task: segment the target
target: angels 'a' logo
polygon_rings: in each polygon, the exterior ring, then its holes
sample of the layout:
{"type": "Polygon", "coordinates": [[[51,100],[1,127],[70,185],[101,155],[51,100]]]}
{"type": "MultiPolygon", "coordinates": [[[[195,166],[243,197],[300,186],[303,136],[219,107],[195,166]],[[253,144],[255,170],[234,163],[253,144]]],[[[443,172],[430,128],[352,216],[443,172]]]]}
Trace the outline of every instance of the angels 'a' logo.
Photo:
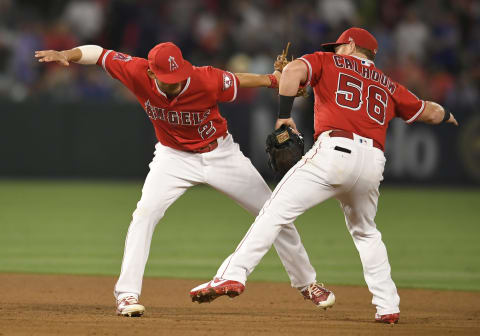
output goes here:
{"type": "Polygon", "coordinates": [[[176,62],[174,57],[173,56],[169,56],[168,60],[170,65],[170,71],[172,72],[176,70],[178,70],[179,67],[178,66],[176,62]]]}

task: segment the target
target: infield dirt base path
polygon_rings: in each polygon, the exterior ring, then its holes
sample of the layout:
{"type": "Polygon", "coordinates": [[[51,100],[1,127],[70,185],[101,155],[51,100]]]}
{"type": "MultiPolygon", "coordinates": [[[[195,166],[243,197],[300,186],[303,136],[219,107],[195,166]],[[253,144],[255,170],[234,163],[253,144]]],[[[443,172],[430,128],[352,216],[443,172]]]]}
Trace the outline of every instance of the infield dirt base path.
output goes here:
{"type": "Polygon", "coordinates": [[[325,311],[302,299],[298,292],[287,284],[250,282],[242,295],[232,300],[222,297],[209,304],[195,304],[190,301],[189,290],[203,281],[151,278],[144,279],[144,291],[140,302],[146,306],[146,314],[140,318],[116,317],[112,292],[115,281],[114,277],[68,276],[16,274],[0,274],[1,291],[0,302],[0,335],[246,335],[456,335],[480,335],[480,292],[440,291],[404,289],[399,291],[401,298],[401,318],[399,324],[392,326],[373,322],[374,308],[370,303],[371,297],[366,287],[327,286],[336,294],[337,302],[333,309],[325,311]]]}

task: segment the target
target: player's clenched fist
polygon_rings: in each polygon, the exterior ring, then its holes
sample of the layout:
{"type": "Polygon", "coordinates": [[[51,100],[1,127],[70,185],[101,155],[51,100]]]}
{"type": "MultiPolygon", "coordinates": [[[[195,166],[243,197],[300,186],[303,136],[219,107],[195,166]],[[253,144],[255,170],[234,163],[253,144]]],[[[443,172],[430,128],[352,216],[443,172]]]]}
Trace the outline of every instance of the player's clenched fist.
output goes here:
{"type": "Polygon", "coordinates": [[[446,122],[449,123],[451,123],[455,125],[455,126],[459,126],[458,122],[457,121],[453,115],[452,113],[449,118],[446,122]]]}

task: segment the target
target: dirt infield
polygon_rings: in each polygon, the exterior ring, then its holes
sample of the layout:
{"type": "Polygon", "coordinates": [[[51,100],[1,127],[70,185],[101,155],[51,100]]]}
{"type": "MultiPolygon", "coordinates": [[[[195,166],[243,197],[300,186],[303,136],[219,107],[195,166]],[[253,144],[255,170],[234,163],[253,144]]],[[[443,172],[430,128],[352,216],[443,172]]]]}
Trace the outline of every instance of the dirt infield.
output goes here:
{"type": "Polygon", "coordinates": [[[200,281],[151,278],[145,279],[142,302],[146,307],[146,314],[140,318],[116,317],[112,292],[115,279],[110,277],[36,275],[18,274],[0,274],[2,289],[0,300],[0,335],[226,335],[424,335],[480,335],[480,292],[458,292],[404,289],[400,291],[402,312],[400,323],[394,327],[373,322],[374,310],[368,290],[364,287],[328,286],[336,293],[337,303],[330,311],[319,310],[309,302],[303,300],[299,293],[287,284],[249,282],[244,294],[232,300],[221,298],[210,304],[193,304],[188,295],[189,289],[197,285],[200,281]]]}

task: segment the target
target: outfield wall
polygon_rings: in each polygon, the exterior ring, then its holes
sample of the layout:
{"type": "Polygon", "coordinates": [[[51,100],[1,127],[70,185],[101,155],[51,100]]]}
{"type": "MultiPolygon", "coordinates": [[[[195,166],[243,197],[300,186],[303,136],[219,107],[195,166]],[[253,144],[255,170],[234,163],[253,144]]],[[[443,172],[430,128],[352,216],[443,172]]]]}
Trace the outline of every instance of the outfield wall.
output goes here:
{"type": "MultiPolygon", "coordinates": [[[[138,104],[132,103],[93,102],[89,103],[62,103],[39,100],[19,103],[8,101],[0,101],[0,177],[77,177],[100,178],[143,178],[148,171],[148,164],[152,158],[155,140],[153,129],[147,117],[138,104]]],[[[470,185],[478,185],[480,180],[480,116],[459,114],[457,118],[462,126],[457,129],[447,124],[435,127],[421,124],[409,126],[399,121],[391,123],[386,147],[387,163],[385,178],[389,183],[432,183],[470,185]]],[[[264,141],[274,122],[275,100],[262,99],[262,104],[247,104],[241,102],[221,105],[222,114],[228,119],[230,131],[244,152],[267,179],[273,178],[267,166],[264,150],[264,141]]],[[[308,148],[312,145],[312,104],[311,99],[297,106],[294,115],[300,130],[304,132],[308,148]]]]}

